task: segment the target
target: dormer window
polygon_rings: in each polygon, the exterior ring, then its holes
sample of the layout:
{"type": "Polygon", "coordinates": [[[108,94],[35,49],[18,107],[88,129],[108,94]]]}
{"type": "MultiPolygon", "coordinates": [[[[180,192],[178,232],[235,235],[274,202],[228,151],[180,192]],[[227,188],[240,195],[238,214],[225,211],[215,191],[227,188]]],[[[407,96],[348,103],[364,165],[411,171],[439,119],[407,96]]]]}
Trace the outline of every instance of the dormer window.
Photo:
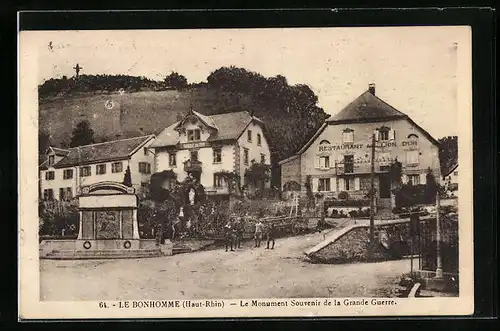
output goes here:
{"type": "Polygon", "coordinates": [[[201,134],[200,129],[196,129],[192,130],[187,130],[187,140],[190,141],[199,141],[201,138],[201,134]]]}
{"type": "Polygon", "coordinates": [[[55,161],[55,156],[53,155],[49,155],[48,160],[48,164],[49,166],[53,166],[55,161]]]}
{"type": "Polygon", "coordinates": [[[354,141],[354,130],[350,129],[351,128],[346,128],[344,131],[343,129],[342,138],[343,143],[353,143],[354,141]]]}

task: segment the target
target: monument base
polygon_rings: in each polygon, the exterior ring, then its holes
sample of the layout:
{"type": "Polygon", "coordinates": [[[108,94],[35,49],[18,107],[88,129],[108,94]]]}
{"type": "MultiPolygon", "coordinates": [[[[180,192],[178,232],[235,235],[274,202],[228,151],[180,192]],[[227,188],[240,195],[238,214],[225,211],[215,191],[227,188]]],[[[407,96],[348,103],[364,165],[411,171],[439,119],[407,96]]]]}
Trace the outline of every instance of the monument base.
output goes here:
{"type": "Polygon", "coordinates": [[[77,239],[75,240],[43,240],[40,244],[40,258],[43,259],[114,259],[133,258],[152,257],[162,256],[162,251],[161,247],[157,246],[155,240],[147,239],[111,239],[107,240],[85,239],[77,239]]]}

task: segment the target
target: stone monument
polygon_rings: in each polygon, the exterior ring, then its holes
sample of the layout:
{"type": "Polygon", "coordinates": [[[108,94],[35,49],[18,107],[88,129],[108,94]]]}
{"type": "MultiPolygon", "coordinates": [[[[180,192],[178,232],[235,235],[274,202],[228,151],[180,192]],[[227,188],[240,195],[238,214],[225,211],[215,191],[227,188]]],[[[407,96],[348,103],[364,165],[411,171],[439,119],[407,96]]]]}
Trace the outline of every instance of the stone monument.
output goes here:
{"type": "Polygon", "coordinates": [[[76,240],[50,240],[41,242],[41,257],[48,258],[70,259],[85,258],[131,258],[160,256],[166,248],[157,246],[155,240],[140,239],[139,235],[137,215],[138,200],[133,187],[129,187],[117,182],[100,182],[82,188],[79,198],[79,232],[76,240]]]}

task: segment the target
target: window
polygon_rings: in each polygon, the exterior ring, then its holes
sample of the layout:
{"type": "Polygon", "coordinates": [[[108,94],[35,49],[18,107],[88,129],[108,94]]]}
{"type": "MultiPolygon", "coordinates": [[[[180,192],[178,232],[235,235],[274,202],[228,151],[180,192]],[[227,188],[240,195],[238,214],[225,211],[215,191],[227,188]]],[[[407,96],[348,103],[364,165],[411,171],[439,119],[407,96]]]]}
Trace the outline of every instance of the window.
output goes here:
{"type": "Polygon", "coordinates": [[[342,139],[343,143],[350,143],[354,142],[354,130],[347,128],[349,129],[345,129],[342,134],[342,139]]]}
{"type": "Polygon", "coordinates": [[[353,173],[354,171],[354,156],[352,155],[344,155],[344,169],[345,173],[353,173]]]}
{"type": "Polygon", "coordinates": [[[345,191],[349,191],[356,190],[356,182],[355,178],[344,178],[343,181],[344,185],[344,189],[345,191]]]}
{"type": "Polygon", "coordinates": [[[89,166],[83,166],[85,167],[80,167],[80,176],[83,177],[91,176],[91,167],[89,166]]]}
{"type": "Polygon", "coordinates": [[[122,162],[115,162],[113,163],[112,164],[112,173],[119,173],[123,171],[123,166],[122,162]]]}
{"type": "Polygon", "coordinates": [[[214,148],[213,151],[213,163],[221,163],[222,161],[222,157],[221,148],[214,148]]]}
{"type": "Polygon", "coordinates": [[[169,152],[169,166],[172,167],[176,167],[176,154],[175,152],[171,152],[170,154],[169,152]]]}
{"type": "Polygon", "coordinates": [[[54,165],[55,160],[55,156],[54,155],[50,155],[48,158],[48,166],[50,166],[54,165]]]}
{"type": "Polygon", "coordinates": [[[252,132],[253,131],[249,130],[247,132],[247,138],[248,142],[252,142],[252,132]]]}
{"type": "Polygon", "coordinates": [[[200,129],[195,129],[193,130],[187,130],[187,133],[188,141],[197,141],[201,139],[200,129]]]}
{"type": "Polygon", "coordinates": [[[320,145],[328,145],[331,143],[327,140],[322,140],[320,143],[320,145]]]}
{"type": "Polygon", "coordinates": [[[45,179],[48,180],[54,180],[55,178],[55,172],[53,171],[47,171],[45,174],[45,179]]]}
{"type": "Polygon", "coordinates": [[[60,188],[59,191],[59,200],[65,200],[63,201],[71,200],[73,197],[72,191],[71,187],[68,187],[64,188],[60,188]]]}
{"type": "Polygon", "coordinates": [[[139,162],[139,172],[143,174],[150,174],[151,172],[151,167],[150,163],[144,162],[139,162]]]}
{"type": "Polygon", "coordinates": [[[261,163],[264,164],[265,164],[266,160],[266,155],[262,153],[260,154],[261,156],[261,163]]]}
{"type": "Polygon", "coordinates": [[[454,171],[453,174],[454,176],[458,176],[458,171],[454,171]]]}
{"type": "Polygon", "coordinates": [[[190,159],[193,163],[194,162],[198,161],[198,152],[197,150],[194,150],[190,151],[190,159]]]}
{"type": "Polygon", "coordinates": [[[63,179],[67,180],[68,179],[72,179],[73,177],[73,169],[65,169],[63,172],[63,179]]]}
{"type": "Polygon", "coordinates": [[[106,173],[106,164],[99,164],[97,165],[96,166],[96,173],[97,175],[101,175],[106,173]]]}
{"type": "Polygon", "coordinates": [[[386,141],[391,140],[395,140],[395,131],[391,129],[388,127],[383,126],[377,130],[377,139],[375,140],[386,141]]]}
{"type": "Polygon", "coordinates": [[[216,188],[220,188],[224,187],[224,177],[220,174],[214,174],[214,187],[216,188]]]}
{"type": "Polygon", "coordinates": [[[257,145],[260,146],[261,146],[261,135],[259,134],[257,134],[257,145]]]}
{"type": "Polygon", "coordinates": [[[319,159],[319,164],[321,169],[329,169],[330,167],[330,161],[329,156],[321,156],[319,159]]]}
{"type": "Polygon", "coordinates": [[[379,140],[381,141],[385,141],[389,140],[389,131],[384,130],[380,130],[379,133],[379,140]]]}
{"type": "Polygon", "coordinates": [[[247,165],[249,164],[249,153],[248,149],[245,148],[244,151],[244,164],[247,165]]]}
{"type": "Polygon", "coordinates": [[[417,150],[413,150],[411,151],[406,151],[406,162],[407,166],[414,166],[418,165],[419,161],[419,151],[417,150]]]}
{"type": "Polygon", "coordinates": [[[318,191],[331,191],[330,182],[330,178],[320,178],[318,184],[318,191]]]}
{"type": "Polygon", "coordinates": [[[420,177],[417,173],[417,175],[408,175],[408,183],[411,185],[419,185],[420,183],[420,177]]]}
{"type": "Polygon", "coordinates": [[[53,200],[54,198],[53,189],[44,189],[43,194],[44,201],[45,200],[53,200]]]}

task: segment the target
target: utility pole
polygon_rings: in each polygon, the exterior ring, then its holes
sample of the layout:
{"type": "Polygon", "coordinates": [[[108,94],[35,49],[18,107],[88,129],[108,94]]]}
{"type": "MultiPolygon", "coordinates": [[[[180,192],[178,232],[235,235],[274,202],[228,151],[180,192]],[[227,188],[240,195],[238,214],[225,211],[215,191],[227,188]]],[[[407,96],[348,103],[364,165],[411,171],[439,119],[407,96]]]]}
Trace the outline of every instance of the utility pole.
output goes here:
{"type": "Polygon", "coordinates": [[[375,167],[374,163],[375,155],[375,134],[372,134],[371,153],[371,173],[370,202],[370,231],[369,235],[370,243],[370,250],[372,249],[374,241],[374,212],[375,189],[374,185],[375,179],[375,167]]]}
{"type": "Polygon", "coordinates": [[[440,213],[440,204],[439,185],[436,194],[436,274],[435,278],[439,279],[443,278],[442,258],[441,253],[441,236],[440,213]]]}

